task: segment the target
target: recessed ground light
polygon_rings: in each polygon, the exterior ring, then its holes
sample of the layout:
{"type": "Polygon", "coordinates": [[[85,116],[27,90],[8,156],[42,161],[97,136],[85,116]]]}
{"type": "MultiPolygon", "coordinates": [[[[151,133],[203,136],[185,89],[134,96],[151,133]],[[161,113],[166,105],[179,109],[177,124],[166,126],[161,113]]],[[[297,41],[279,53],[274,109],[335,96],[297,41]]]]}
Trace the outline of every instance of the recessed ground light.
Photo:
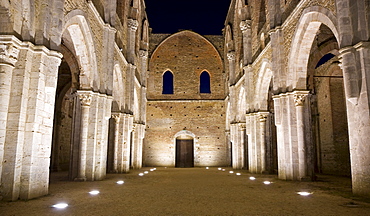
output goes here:
{"type": "Polygon", "coordinates": [[[148,174],[149,172],[148,171],[144,171],[144,174],[148,174]]]}
{"type": "Polygon", "coordinates": [[[222,168],[218,168],[218,170],[222,170],[222,168]]]}
{"type": "Polygon", "coordinates": [[[249,177],[250,180],[255,180],[257,178],[253,177],[249,177]]]}
{"type": "Polygon", "coordinates": [[[51,207],[59,209],[63,209],[69,206],[68,205],[67,203],[58,203],[56,204],[51,206],[51,207]]]}
{"type": "Polygon", "coordinates": [[[124,184],[124,181],[122,180],[120,180],[115,183],[119,184],[124,184]]]}
{"type": "Polygon", "coordinates": [[[296,193],[302,196],[308,196],[312,194],[311,192],[301,191],[302,192],[298,192],[296,193]]]}
{"type": "Polygon", "coordinates": [[[137,175],[141,176],[144,176],[144,173],[140,173],[137,175]]]}
{"type": "Polygon", "coordinates": [[[273,182],[267,181],[262,182],[266,185],[268,185],[272,183],[273,182]]]}
{"type": "Polygon", "coordinates": [[[206,167],[206,169],[209,169],[209,167],[206,167]]]}
{"type": "Polygon", "coordinates": [[[156,170],[156,168],[153,168],[153,170],[156,170]]]}
{"type": "Polygon", "coordinates": [[[150,169],[150,171],[154,171],[154,169],[150,169]]]}
{"type": "Polygon", "coordinates": [[[231,172],[231,174],[235,172],[233,171],[229,171],[230,174],[231,172]]]}
{"type": "Polygon", "coordinates": [[[222,171],[227,171],[224,169],[222,169],[222,171]]]}
{"type": "Polygon", "coordinates": [[[240,176],[242,174],[240,173],[236,173],[236,175],[240,176]]]}
{"type": "Polygon", "coordinates": [[[96,195],[100,193],[99,191],[95,190],[91,191],[90,190],[89,194],[94,195],[96,195]]]}

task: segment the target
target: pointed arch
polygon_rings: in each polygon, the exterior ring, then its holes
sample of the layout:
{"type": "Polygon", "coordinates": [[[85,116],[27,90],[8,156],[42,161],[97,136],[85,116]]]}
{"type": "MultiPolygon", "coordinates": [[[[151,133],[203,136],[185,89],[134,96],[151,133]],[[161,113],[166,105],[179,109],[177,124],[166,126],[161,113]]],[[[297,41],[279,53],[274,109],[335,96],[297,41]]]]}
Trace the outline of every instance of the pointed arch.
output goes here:
{"type": "Polygon", "coordinates": [[[65,18],[65,24],[62,32],[62,37],[63,43],[73,54],[77,60],[80,70],[80,89],[93,89],[94,91],[98,91],[100,87],[100,83],[97,68],[97,61],[96,59],[94,43],[92,35],[92,31],[85,17],[83,12],[79,10],[75,10],[67,14],[65,18]]]}
{"type": "Polygon", "coordinates": [[[271,66],[270,62],[266,59],[264,59],[261,66],[260,70],[258,74],[259,74],[257,81],[256,88],[255,105],[258,110],[264,110],[264,111],[268,110],[268,93],[273,73],[272,74],[271,66]]]}
{"type": "Polygon", "coordinates": [[[298,23],[291,45],[291,51],[289,55],[288,70],[288,78],[287,83],[290,90],[297,89],[306,89],[307,65],[308,65],[309,55],[313,42],[319,29],[322,24],[326,25],[333,33],[337,41],[339,42],[339,34],[338,34],[336,17],[328,9],[318,6],[314,6],[305,9],[298,23]]]}

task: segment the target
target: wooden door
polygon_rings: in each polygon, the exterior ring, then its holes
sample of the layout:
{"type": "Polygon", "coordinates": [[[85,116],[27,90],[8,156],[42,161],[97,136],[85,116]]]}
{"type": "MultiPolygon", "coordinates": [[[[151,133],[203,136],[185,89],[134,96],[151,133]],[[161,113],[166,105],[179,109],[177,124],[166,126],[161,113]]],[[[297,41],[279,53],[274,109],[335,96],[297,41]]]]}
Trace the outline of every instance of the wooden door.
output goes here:
{"type": "Polygon", "coordinates": [[[177,139],[176,142],[176,162],[175,166],[184,168],[187,167],[194,167],[194,153],[193,140],[183,140],[177,139]]]}

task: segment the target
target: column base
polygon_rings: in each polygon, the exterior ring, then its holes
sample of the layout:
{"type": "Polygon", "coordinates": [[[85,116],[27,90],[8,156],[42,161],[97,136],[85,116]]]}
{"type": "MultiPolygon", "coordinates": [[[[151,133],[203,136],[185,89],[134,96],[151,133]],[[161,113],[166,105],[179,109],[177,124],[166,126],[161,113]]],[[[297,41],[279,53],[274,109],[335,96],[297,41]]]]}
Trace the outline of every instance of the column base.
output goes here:
{"type": "Polygon", "coordinates": [[[79,178],[75,178],[74,181],[81,182],[83,182],[87,180],[85,177],[81,178],[80,176],[79,178]]]}
{"type": "Polygon", "coordinates": [[[302,177],[301,176],[300,181],[305,182],[311,182],[312,180],[312,178],[308,176],[304,176],[306,177],[302,177]]]}

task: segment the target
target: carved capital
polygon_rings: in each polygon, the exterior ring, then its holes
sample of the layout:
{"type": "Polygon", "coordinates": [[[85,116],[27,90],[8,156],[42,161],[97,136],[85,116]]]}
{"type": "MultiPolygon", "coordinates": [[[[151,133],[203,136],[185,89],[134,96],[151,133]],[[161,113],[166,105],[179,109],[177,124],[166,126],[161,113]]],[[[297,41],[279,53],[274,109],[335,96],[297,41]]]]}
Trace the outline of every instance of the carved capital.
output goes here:
{"type": "Polygon", "coordinates": [[[239,26],[242,32],[246,31],[247,30],[251,29],[251,20],[244,20],[246,21],[241,21],[239,26]]]}
{"type": "Polygon", "coordinates": [[[303,106],[306,98],[307,96],[307,94],[294,94],[294,100],[295,106],[303,106]]]}
{"type": "Polygon", "coordinates": [[[139,50],[139,57],[144,58],[148,58],[148,51],[144,50],[139,50]]]}
{"type": "Polygon", "coordinates": [[[121,116],[121,114],[119,113],[115,113],[113,114],[112,115],[113,120],[114,119],[116,123],[119,123],[121,116]]]}
{"type": "Polygon", "coordinates": [[[0,63],[3,63],[8,64],[14,66],[18,59],[18,55],[20,50],[11,43],[0,43],[0,63]]]}
{"type": "Polygon", "coordinates": [[[231,61],[235,60],[235,52],[233,51],[231,51],[227,53],[227,57],[229,61],[231,61]]]}
{"type": "Polygon", "coordinates": [[[268,114],[266,113],[260,113],[258,117],[259,121],[262,122],[266,122],[268,117],[268,114]]]}
{"type": "Polygon", "coordinates": [[[79,99],[82,106],[90,106],[91,104],[92,97],[91,93],[83,92],[78,92],[77,96],[78,96],[79,99]]]}
{"type": "Polygon", "coordinates": [[[139,24],[137,20],[132,19],[128,19],[128,26],[129,30],[134,31],[136,31],[138,27],[139,24]]]}

